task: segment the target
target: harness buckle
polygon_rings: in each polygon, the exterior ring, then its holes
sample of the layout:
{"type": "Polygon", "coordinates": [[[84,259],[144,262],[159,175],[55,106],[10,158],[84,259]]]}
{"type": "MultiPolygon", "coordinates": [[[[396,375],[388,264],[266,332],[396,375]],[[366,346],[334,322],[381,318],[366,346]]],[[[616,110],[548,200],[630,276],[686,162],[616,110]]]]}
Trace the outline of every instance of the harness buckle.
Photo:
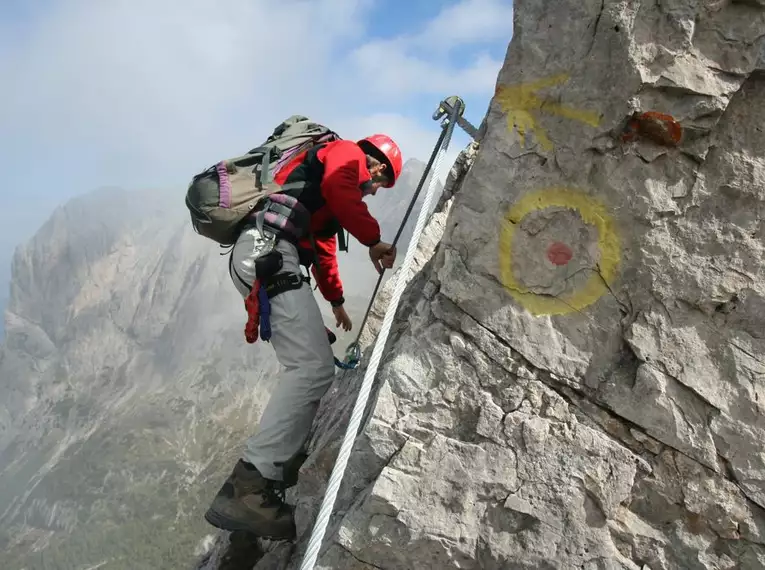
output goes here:
{"type": "Polygon", "coordinates": [[[305,276],[292,273],[279,273],[269,278],[265,279],[262,285],[270,299],[284,292],[301,288],[304,283],[309,282],[305,276]]]}

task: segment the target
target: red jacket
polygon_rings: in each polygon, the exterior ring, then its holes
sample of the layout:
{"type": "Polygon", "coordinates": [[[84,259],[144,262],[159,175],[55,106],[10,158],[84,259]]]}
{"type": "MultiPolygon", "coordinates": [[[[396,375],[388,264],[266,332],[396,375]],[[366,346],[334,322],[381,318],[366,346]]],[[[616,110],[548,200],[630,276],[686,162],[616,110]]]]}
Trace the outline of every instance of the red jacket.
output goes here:
{"type": "MultiPolygon", "coordinates": [[[[317,158],[323,165],[324,169],[320,187],[323,204],[311,215],[311,231],[315,234],[319,233],[335,220],[361,243],[368,247],[378,244],[381,238],[379,224],[369,212],[368,208],[362,197],[361,185],[371,179],[366,163],[366,156],[362,150],[354,141],[340,140],[329,143],[318,151],[317,158]]],[[[338,268],[336,253],[336,235],[330,237],[315,237],[319,268],[314,264],[311,269],[320,291],[325,299],[334,305],[344,302],[343,287],[338,268]]],[[[278,184],[283,184],[289,175],[303,160],[306,153],[302,153],[280,170],[273,180],[278,184]]],[[[311,248],[310,240],[306,238],[300,242],[301,247],[311,248]]]]}

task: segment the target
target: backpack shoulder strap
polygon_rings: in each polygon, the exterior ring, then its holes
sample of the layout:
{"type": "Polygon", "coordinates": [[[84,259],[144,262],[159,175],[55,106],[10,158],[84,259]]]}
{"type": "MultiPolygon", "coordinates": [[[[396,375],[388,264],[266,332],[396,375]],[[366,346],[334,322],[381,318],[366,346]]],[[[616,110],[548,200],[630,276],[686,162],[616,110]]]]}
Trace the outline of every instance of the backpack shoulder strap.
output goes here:
{"type": "Polygon", "coordinates": [[[338,238],[338,247],[339,251],[348,252],[348,244],[345,232],[342,226],[337,234],[338,238]]]}

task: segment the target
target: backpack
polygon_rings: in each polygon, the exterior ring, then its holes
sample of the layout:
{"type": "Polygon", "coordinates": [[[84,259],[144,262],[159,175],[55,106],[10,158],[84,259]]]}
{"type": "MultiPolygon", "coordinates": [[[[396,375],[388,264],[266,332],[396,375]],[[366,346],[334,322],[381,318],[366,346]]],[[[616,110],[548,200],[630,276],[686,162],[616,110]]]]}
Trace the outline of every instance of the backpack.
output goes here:
{"type": "Polygon", "coordinates": [[[286,188],[274,183],[273,178],[289,161],[300,153],[317,145],[341,139],[336,133],[323,125],[313,122],[305,116],[293,115],[278,125],[264,143],[241,156],[223,160],[194,176],[187,190],[185,202],[191,216],[194,231],[226,247],[234,244],[245,221],[267,197],[286,188]]]}

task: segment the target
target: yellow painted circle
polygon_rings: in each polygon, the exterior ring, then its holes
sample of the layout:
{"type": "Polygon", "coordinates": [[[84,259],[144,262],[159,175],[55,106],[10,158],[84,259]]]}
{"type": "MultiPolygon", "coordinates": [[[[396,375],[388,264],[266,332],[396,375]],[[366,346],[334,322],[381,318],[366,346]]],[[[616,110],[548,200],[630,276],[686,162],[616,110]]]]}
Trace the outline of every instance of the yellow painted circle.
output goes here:
{"type": "Polygon", "coordinates": [[[615,279],[620,260],[621,250],[620,240],[613,220],[602,203],[584,193],[564,187],[556,186],[528,193],[512,206],[503,219],[499,248],[500,275],[503,284],[512,296],[525,308],[535,315],[562,315],[581,310],[598,300],[606,292],[615,279]],[[585,284],[574,291],[559,296],[541,295],[530,291],[518,282],[512,270],[512,246],[517,226],[529,213],[553,206],[568,208],[576,211],[585,223],[592,225],[598,230],[598,245],[600,252],[599,271],[593,270],[592,274],[585,284]]]}

